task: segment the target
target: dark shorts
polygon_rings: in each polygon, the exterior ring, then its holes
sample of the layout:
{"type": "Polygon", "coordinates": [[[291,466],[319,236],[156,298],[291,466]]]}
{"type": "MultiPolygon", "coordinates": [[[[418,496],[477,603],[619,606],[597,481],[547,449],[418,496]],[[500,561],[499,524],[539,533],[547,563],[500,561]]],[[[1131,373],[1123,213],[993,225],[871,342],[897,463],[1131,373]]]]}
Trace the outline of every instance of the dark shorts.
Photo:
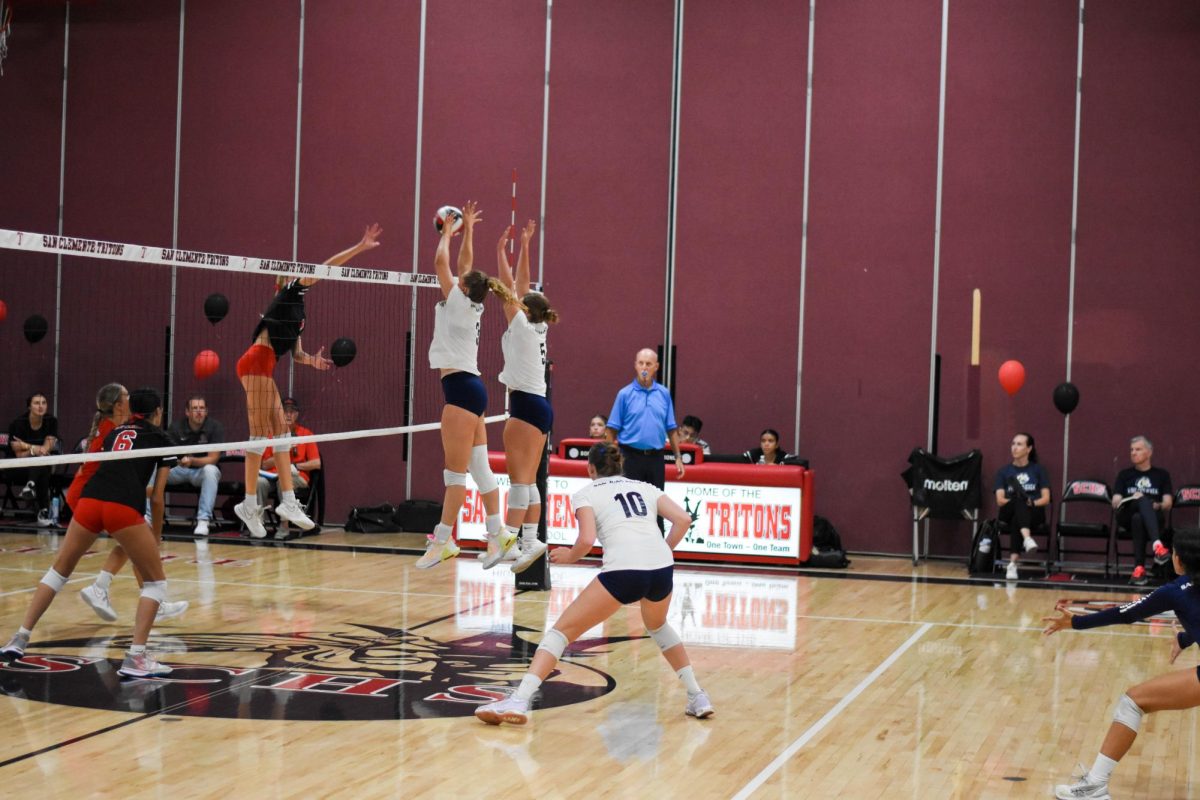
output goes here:
{"type": "Polygon", "coordinates": [[[619,570],[599,573],[598,579],[603,587],[623,606],[645,599],[656,602],[666,598],[673,592],[673,565],[653,570],[619,570]]]}
{"type": "Polygon", "coordinates": [[[273,348],[260,344],[253,344],[240,358],[236,366],[236,375],[240,378],[250,375],[272,377],[277,361],[273,348]]]}
{"type": "Polygon", "coordinates": [[[554,415],[551,405],[545,397],[520,391],[511,391],[510,396],[510,411],[512,417],[527,423],[535,427],[544,434],[548,434],[551,429],[554,415]]]}
{"type": "Polygon", "coordinates": [[[441,380],[444,397],[446,404],[462,408],[476,415],[482,415],[486,411],[488,399],[486,387],[479,376],[467,372],[459,371],[444,376],[441,380]]]}
{"type": "Polygon", "coordinates": [[[133,526],[147,524],[142,512],[120,503],[89,498],[81,498],[73,512],[73,519],[91,533],[97,534],[102,531],[117,532],[133,526]]]}

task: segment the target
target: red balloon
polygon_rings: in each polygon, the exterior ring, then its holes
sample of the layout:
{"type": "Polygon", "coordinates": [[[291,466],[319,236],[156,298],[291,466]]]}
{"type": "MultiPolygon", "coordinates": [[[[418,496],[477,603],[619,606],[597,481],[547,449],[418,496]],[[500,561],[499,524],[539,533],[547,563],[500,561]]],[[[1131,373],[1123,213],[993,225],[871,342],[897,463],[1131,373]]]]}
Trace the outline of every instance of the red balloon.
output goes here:
{"type": "Polygon", "coordinates": [[[1010,360],[1005,362],[1000,366],[998,374],[999,382],[1006,392],[1011,396],[1016,394],[1023,386],[1025,379],[1025,370],[1021,362],[1014,360],[1010,360]]]}
{"type": "Polygon", "coordinates": [[[220,360],[218,354],[211,350],[206,349],[199,352],[194,359],[193,368],[193,372],[195,377],[200,380],[207,379],[218,371],[220,364],[220,360]]]}
{"type": "Polygon", "coordinates": [[[6,319],[7,315],[7,308],[6,304],[2,301],[0,301],[0,322],[2,322],[6,319]]]}

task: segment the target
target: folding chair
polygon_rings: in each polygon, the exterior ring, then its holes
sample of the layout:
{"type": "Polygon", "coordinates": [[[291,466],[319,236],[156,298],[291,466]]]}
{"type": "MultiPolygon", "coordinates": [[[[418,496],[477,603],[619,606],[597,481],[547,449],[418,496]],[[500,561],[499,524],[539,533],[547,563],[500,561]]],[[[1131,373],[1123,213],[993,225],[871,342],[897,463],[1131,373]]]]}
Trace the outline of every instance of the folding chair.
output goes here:
{"type": "Polygon", "coordinates": [[[929,519],[967,520],[971,522],[971,542],[976,532],[981,502],[981,484],[982,454],[978,449],[944,459],[916,447],[908,457],[910,466],[900,475],[908,483],[913,530],[913,566],[919,562],[919,523],[926,520],[923,552],[927,555],[929,548],[929,519]]]}
{"type": "Polygon", "coordinates": [[[1093,560],[1073,562],[1066,559],[1066,555],[1103,555],[1104,577],[1109,577],[1111,573],[1111,537],[1113,513],[1110,490],[1103,481],[1092,479],[1079,479],[1068,482],[1060,502],[1060,510],[1056,530],[1056,549],[1059,568],[1065,568],[1069,566],[1087,569],[1094,568],[1097,562],[1093,560]],[[1086,515],[1092,517],[1094,521],[1068,520],[1070,507],[1075,509],[1070,515],[1086,515]],[[1086,512],[1082,507],[1088,505],[1093,507],[1086,512]],[[1102,543],[1103,549],[1096,549],[1095,545],[1102,543]]]}

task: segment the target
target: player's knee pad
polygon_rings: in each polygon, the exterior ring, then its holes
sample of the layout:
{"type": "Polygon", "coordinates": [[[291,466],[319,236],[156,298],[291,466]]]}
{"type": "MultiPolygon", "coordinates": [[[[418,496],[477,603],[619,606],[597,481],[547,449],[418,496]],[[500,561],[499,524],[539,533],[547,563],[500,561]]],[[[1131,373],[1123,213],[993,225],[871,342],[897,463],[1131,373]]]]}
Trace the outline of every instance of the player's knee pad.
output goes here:
{"type": "Polygon", "coordinates": [[[1128,694],[1123,694],[1117,703],[1116,709],[1114,713],[1114,721],[1119,723],[1130,729],[1136,733],[1139,729],[1140,723],[1144,713],[1142,709],[1130,698],[1128,694]]]}
{"type": "Polygon", "coordinates": [[[544,635],[542,640],[537,649],[541,650],[545,650],[550,653],[557,659],[561,659],[563,653],[566,647],[569,643],[565,635],[555,628],[550,628],[544,635]]]}
{"type": "Polygon", "coordinates": [[[529,484],[528,487],[529,492],[528,503],[529,506],[534,506],[541,505],[541,498],[539,490],[536,484],[529,484]]]}
{"type": "MultiPolygon", "coordinates": [[[[246,448],[246,452],[259,455],[260,456],[265,452],[266,446],[265,444],[253,444],[246,448]]],[[[252,442],[266,442],[270,437],[251,435],[247,439],[252,442]]]]}
{"type": "Polygon", "coordinates": [[[446,469],[443,471],[444,483],[447,487],[456,486],[466,486],[466,482],[467,474],[446,469]]]}
{"type": "Polygon", "coordinates": [[[40,582],[51,588],[57,594],[66,585],[68,578],[60,574],[52,567],[45,573],[40,582]]]}
{"type": "Polygon", "coordinates": [[[525,484],[517,484],[513,483],[508,496],[508,506],[510,510],[515,509],[527,509],[529,505],[529,485],[525,484]]]}
{"type": "Polygon", "coordinates": [[[664,652],[681,643],[681,639],[678,634],[669,623],[664,623],[664,625],[657,629],[648,631],[653,640],[657,643],[661,650],[664,652]]]}
{"type": "Polygon", "coordinates": [[[486,444],[473,447],[469,465],[469,471],[477,486],[480,494],[487,494],[496,489],[498,485],[489,463],[486,444]]]}
{"type": "Polygon", "coordinates": [[[160,604],[166,601],[167,597],[167,580],[160,581],[148,581],[144,582],[140,597],[152,599],[160,604]]]}

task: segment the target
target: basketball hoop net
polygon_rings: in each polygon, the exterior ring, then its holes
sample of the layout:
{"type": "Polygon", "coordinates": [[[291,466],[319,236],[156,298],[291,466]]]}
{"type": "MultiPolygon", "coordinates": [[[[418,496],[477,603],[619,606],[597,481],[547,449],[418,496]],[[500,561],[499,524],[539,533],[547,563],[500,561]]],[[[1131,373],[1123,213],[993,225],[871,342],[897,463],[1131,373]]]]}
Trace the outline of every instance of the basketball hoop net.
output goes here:
{"type": "Polygon", "coordinates": [[[7,4],[4,0],[0,0],[0,76],[3,76],[3,62],[8,53],[7,42],[8,34],[11,26],[12,14],[12,10],[11,5],[7,4]]]}

